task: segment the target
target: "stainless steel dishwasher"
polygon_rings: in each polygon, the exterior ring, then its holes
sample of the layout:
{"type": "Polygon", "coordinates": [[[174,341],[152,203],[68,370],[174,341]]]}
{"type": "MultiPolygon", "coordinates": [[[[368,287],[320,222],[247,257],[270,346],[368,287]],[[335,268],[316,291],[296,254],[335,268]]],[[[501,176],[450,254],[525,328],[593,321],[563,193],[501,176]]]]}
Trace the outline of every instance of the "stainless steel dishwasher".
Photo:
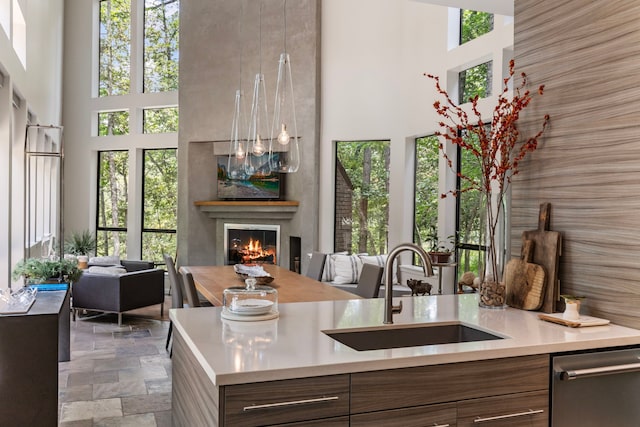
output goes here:
{"type": "Polygon", "coordinates": [[[602,427],[606,426],[627,427],[640,427],[640,348],[628,348],[552,356],[551,427],[602,427]]]}

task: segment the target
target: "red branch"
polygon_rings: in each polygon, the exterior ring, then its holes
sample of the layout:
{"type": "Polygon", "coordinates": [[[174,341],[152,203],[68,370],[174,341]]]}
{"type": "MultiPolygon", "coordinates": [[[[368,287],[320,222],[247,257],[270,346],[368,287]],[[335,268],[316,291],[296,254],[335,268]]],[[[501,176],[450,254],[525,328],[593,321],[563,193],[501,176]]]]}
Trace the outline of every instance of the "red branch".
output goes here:
{"type": "MultiPolygon", "coordinates": [[[[437,92],[443,96],[444,101],[434,101],[434,107],[441,119],[439,123],[440,129],[435,134],[471,153],[477,160],[481,166],[482,175],[480,180],[458,173],[459,178],[468,184],[460,192],[479,190],[484,196],[488,207],[491,203],[493,192],[496,196],[497,210],[488,209],[488,230],[492,254],[493,271],[497,273],[497,268],[494,239],[500,211],[507,188],[513,176],[519,173],[520,164],[527,154],[536,150],[539,139],[545,130],[550,118],[549,115],[545,115],[540,131],[522,142],[517,126],[521,111],[529,105],[532,99],[532,93],[526,89],[527,83],[526,73],[520,73],[521,81],[520,85],[514,88],[511,99],[507,97],[510,93],[509,84],[514,75],[514,59],[509,63],[509,76],[504,79],[504,86],[492,115],[491,121],[484,121],[478,107],[478,95],[469,100],[471,104],[471,115],[455,103],[441,86],[439,77],[425,73],[425,76],[434,80],[437,92]]],[[[452,168],[452,163],[441,142],[440,149],[448,165],[452,168]]],[[[457,196],[457,190],[451,190],[440,196],[445,197],[449,194],[457,196]]],[[[544,85],[540,85],[537,91],[539,95],[543,95],[544,85]]]]}

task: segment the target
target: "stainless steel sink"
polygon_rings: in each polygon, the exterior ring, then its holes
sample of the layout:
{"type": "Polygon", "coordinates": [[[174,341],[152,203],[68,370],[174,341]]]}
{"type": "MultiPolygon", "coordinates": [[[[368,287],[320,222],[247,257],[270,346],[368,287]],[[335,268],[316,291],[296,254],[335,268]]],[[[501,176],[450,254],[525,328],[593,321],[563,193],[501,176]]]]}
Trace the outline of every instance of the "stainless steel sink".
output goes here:
{"type": "Polygon", "coordinates": [[[397,327],[390,327],[342,330],[328,330],[322,332],[345,345],[358,351],[373,350],[445,344],[504,339],[503,337],[460,323],[452,323],[450,324],[435,324],[405,325],[397,327]]]}

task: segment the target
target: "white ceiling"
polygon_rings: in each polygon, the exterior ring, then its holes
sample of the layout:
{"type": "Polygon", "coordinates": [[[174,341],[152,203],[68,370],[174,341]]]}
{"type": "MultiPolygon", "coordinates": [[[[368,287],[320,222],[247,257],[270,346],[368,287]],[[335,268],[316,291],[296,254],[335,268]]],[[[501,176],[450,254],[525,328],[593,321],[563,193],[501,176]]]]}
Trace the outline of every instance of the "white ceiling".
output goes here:
{"type": "Polygon", "coordinates": [[[509,16],[513,16],[514,12],[514,0],[413,0],[420,2],[430,4],[445,6],[478,11],[488,12],[501,15],[509,16]]]}

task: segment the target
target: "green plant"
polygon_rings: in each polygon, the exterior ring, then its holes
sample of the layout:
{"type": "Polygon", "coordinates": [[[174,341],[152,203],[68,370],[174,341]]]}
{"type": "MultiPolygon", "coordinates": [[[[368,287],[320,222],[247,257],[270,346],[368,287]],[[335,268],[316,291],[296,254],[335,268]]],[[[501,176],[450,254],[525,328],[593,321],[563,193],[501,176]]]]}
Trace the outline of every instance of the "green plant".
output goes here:
{"type": "Polygon", "coordinates": [[[80,232],[73,232],[72,234],[65,242],[64,248],[66,253],[74,255],[88,255],[94,253],[96,246],[96,240],[93,234],[88,230],[84,230],[80,232]]]}
{"type": "Polygon", "coordinates": [[[437,230],[435,226],[431,226],[429,232],[426,237],[429,242],[429,252],[451,253],[456,244],[455,235],[449,235],[446,239],[440,240],[437,230]]]}
{"type": "Polygon", "coordinates": [[[23,276],[27,284],[40,283],[53,279],[62,282],[77,282],[80,278],[83,272],[82,270],[78,268],[76,260],[64,259],[58,261],[46,259],[32,258],[27,258],[18,262],[12,272],[12,277],[15,282],[23,276]]]}

